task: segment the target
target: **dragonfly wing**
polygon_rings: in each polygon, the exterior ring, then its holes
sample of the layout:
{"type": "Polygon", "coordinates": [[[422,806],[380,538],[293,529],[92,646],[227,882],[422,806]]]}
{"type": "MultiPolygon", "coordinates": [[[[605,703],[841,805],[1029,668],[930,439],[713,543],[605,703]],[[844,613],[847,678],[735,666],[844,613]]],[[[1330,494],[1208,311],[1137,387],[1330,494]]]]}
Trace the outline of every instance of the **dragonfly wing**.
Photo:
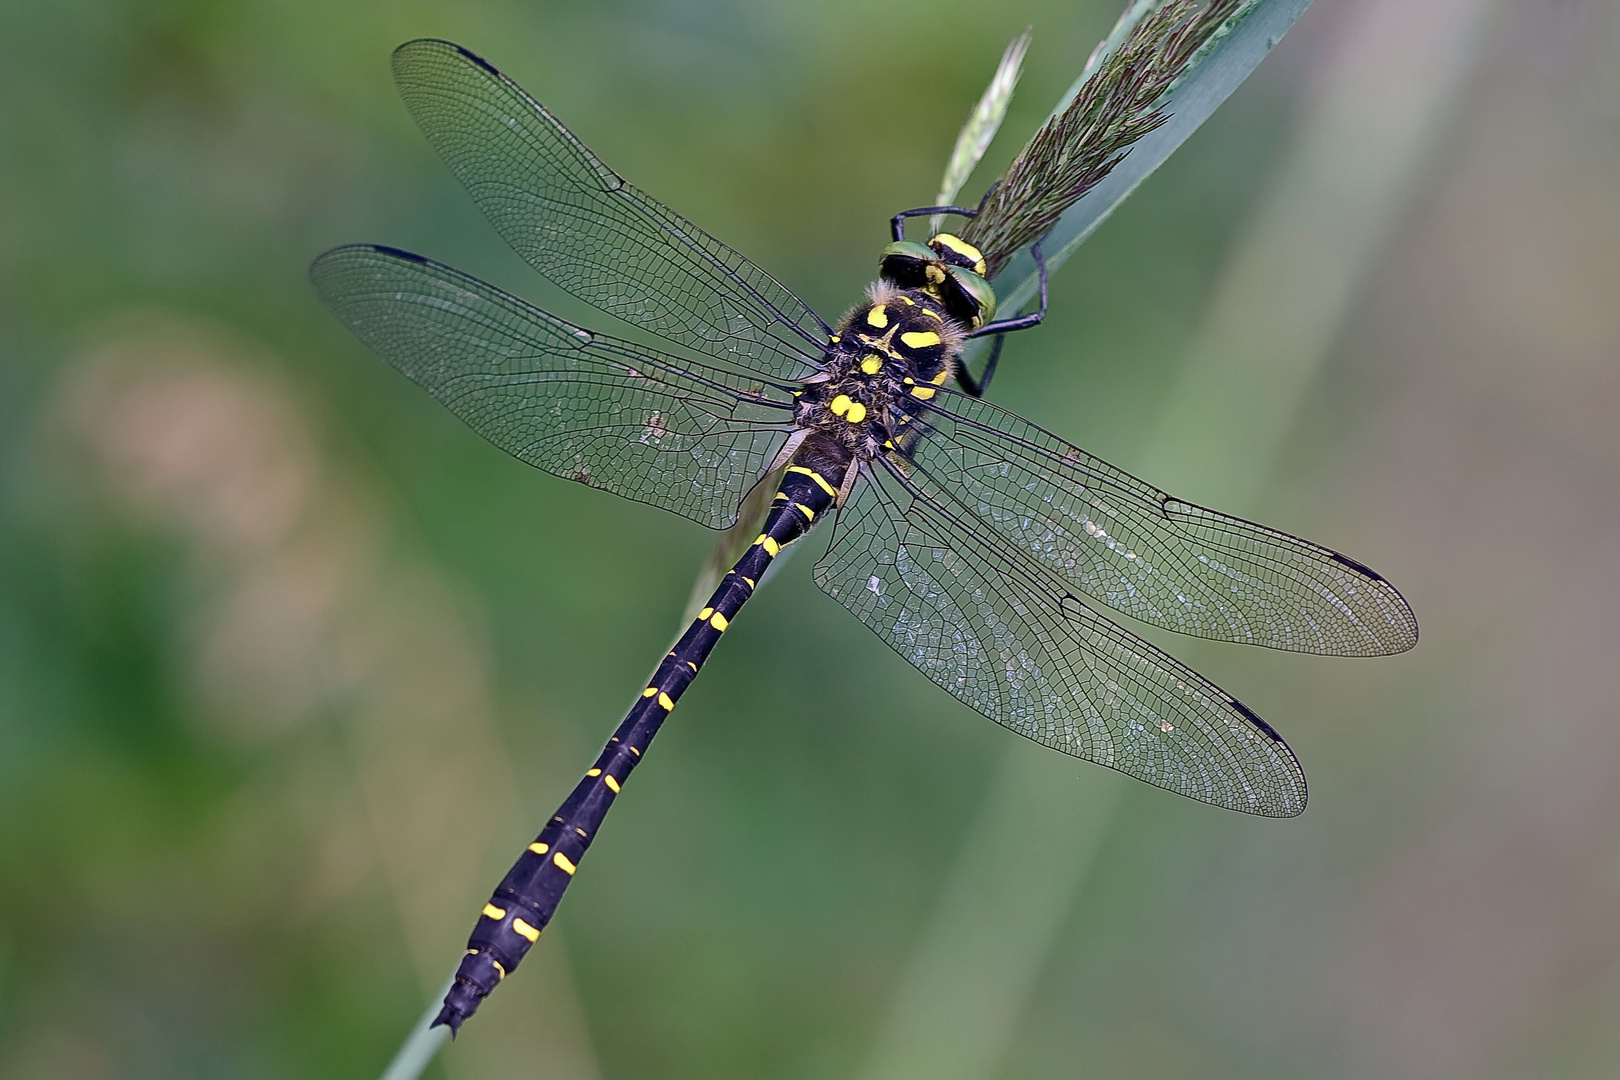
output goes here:
{"type": "Polygon", "coordinates": [[[831,329],[793,294],[758,266],[620,178],[520,87],[475,54],[449,42],[425,39],[402,44],[393,54],[394,75],[402,97],[427,138],[504,239],[539,272],[585,302],[680,345],[789,381],[809,375],[805,350],[818,355],[831,329]]]}
{"type": "Polygon", "coordinates": [[[1397,590],[1369,568],[1334,551],[1286,533],[1178,500],[1016,416],[983,400],[941,390],[919,422],[926,432],[908,451],[916,470],[956,492],[974,514],[1015,548],[1096,601],[1152,625],[1197,636],[1319,654],[1361,656],[1393,654],[1410,648],[1417,640],[1416,617],[1397,590]]]}
{"type": "Polygon", "coordinates": [[[792,421],[784,392],[740,375],[581,329],[471,276],[425,258],[391,248],[357,244],[328,251],[312,264],[310,276],[323,301],[355,335],[495,445],[546,472],[667,509],[714,529],[730,526],[743,495],[765,472],[792,421]]]}
{"type": "Polygon", "coordinates": [[[815,569],[816,582],[922,673],[975,710],[1031,740],[1207,803],[1266,816],[1292,816],[1305,808],[1304,772],[1283,740],[1259,717],[1183,664],[1086,607],[1021,551],[1011,549],[951,496],[889,461],[878,460],[839,515],[832,544],[815,569]]]}

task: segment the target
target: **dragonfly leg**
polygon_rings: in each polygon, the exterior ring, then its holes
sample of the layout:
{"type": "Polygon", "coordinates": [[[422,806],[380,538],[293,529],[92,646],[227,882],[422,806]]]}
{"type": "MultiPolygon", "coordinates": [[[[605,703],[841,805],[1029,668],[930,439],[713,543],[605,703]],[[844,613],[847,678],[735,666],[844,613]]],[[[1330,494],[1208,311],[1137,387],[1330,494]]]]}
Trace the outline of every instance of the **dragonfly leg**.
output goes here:
{"type": "Polygon", "coordinates": [[[977,216],[978,210],[955,206],[932,206],[905,210],[895,214],[891,220],[893,239],[899,241],[904,239],[904,219],[916,216],[931,216],[937,214],[955,214],[971,218],[977,216]]]}
{"type": "Polygon", "coordinates": [[[964,364],[958,364],[956,378],[965,393],[972,397],[980,397],[986,392],[996,370],[1005,340],[1005,334],[996,334],[991,353],[986,363],[983,373],[976,381],[964,364]]]}

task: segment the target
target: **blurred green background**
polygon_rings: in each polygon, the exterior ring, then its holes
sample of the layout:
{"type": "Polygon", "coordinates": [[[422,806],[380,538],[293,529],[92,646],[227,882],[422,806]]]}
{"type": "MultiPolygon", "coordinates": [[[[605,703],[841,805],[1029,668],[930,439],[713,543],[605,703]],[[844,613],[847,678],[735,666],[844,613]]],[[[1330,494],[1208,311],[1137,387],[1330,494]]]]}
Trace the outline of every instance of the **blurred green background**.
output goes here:
{"type": "MultiPolygon", "coordinates": [[[[1281,823],[1222,813],[1025,744],[939,693],[813,587],[801,553],[747,611],[658,742],[535,953],[433,1068],[458,1078],[1612,1076],[1620,1057],[1620,723],[1611,677],[1620,640],[1620,303],[1620,13],[1603,0],[1320,0],[1256,75],[1061,271],[1046,327],[1009,343],[996,400],[1171,491],[1314,537],[1372,564],[1405,591],[1425,633],[1413,654],[1371,662],[1266,654],[1150,634],[1271,719],[1299,753],[1314,786],[1306,815],[1281,823]],[[1272,347],[1293,381],[1243,364],[1272,347]]],[[[671,636],[711,537],[685,521],[536,473],[494,451],[351,339],[316,303],[303,271],[326,246],[365,239],[424,251],[597,325],[507,253],[415,131],[388,79],[388,50],[412,36],[445,36],[481,52],[527,87],[618,171],[764,265],[830,318],[859,295],[893,210],[929,201],[953,135],[1011,36],[1037,28],[1018,100],[974,193],[1035,126],[1117,14],[1114,0],[1021,3],[255,2],[80,2],[0,5],[0,1075],[32,1078],[374,1076],[443,981],[489,888],[595,753],[671,636]]]]}

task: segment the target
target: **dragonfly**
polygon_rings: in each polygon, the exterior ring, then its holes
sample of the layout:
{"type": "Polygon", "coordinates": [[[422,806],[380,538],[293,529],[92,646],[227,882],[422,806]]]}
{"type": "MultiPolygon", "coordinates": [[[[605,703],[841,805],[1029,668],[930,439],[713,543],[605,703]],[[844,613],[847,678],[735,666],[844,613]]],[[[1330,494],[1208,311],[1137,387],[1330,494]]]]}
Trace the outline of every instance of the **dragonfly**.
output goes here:
{"type": "Polygon", "coordinates": [[[619,177],[510,78],[452,42],[418,39],[395,50],[392,67],[403,98],[423,132],[502,237],[534,268],[572,295],[659,340],[658,348],[581,327],[426,256],[380,245],[345,245],[319,256],[309,272],[322,301],[359,339],[499,448],[548,473],[659,507],[713,529],[730,528],[755,485],[776,484],[764,525],[657,668],[595,761],[484,905],[437,1020],[455,1033],[538,940],[616,799],[673,709],[782,551],[824,525],[832,536],[812,572],[818,586],[943,691],[1018,735],[1193,799],[1245,813],[1284,818],[1302,812],[1307,796],[1304,770],[1280,735],[1253,710],[1103,613],[1102,608],[1181,634],[1340,657],[1395,654],[1416,644],[1417,622],[1400,592],[1364,564],[1304,539],[1175,498],[982,398],[983,383],[950,385],[969,337],[1032,326],[1040,313],[999,322],[982,252],[948,232],[921,243],[901,239],[903,212],[866,296],[837,324],[828,324],[768,272],[619,177]]]}

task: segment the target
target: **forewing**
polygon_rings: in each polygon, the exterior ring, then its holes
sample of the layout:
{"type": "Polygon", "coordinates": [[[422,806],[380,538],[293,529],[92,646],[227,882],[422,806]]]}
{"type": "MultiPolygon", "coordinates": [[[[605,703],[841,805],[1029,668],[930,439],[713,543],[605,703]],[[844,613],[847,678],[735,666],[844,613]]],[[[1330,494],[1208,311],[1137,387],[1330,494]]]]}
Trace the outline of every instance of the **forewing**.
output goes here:
{"type": "Polygon", "coordinates": [[[734,522],[737,504],[768,467],[791,421],[791,407],[771,397],[783,392],[738,375],[578,328],[484,282],[439,263],[395,249],[358,244],[329,251],[314,262],[309,274],[323,301],[355,335],[495,445],[549,473],[667,509],[715,529],[734,522]]]}
{"type": "Polygon", "coordinates": [[[683,346],[789,381],[806,377],[805,348],[819,351],[831,331],[812,311],[764,270],[617,176],[519,86],[475,54],[448,42],[423,39],[402,44],[393,55],[394,76],[405,103],[428,139],[505,240],[537,270],[583,301],[683,346]]]}
{"type": "Polygon", "coordinates": [[[947,486],[1008,543],[1096,601],[1153,625],[1197,636],[1311,653],[1353,656],[1385,655],[1409,649],[1418,638],[1415,618],[1403,598],[1387,581],[1360,563],[1301,538],[1176,499],[1014,415],[982,400],[942,390],[919,422],[925,431],[908,453],[933,484],[947,486]]]}
{"type": "Polygon", "coordinates": [[[833,542],[814,571],[818,584],[930,679],[983,715],[1037,742],[1215,806],[1268,816],[1291,816],[1302,811],[1307,797],[1303,772],[1287,745],[1255,714],[1187,667],[1089,609],[1019,551],[1008,547],[948,496],[880,459],[838,516],[833,542]]]}

